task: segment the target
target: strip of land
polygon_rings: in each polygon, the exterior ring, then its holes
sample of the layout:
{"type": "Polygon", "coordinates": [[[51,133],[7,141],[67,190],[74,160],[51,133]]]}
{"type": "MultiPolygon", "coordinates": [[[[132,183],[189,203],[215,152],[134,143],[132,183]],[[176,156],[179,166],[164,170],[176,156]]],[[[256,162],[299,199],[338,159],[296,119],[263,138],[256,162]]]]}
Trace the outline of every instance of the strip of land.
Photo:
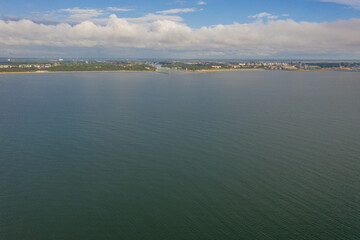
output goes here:
{"type": "Polygon", "coordinates": [[[0,62],[0,73],[39,73],[62,72],[141,72],[156,71],[156,67],[146,62],[122,61],[98,61],[94,60],[90,61],[69,60],[65,61],[63,59],[55,60],[27,60],[8,59],[7,62],[0,62]]]}
{"type": "Polygon", "coordinates": [[[343,71],[360,71],[360,61],[356,62],[350,61],[345,62],[333,61],[326,62],[312,61],[244,61],[164,61],[160,63],[162,67],[173,70],[192,71],[203,72],[226,71],[260,70],[268,70],[291,71],[324,71],[328,70],[343,71]]]}
{"type": "Polygon", "coordinates": [[[169,61],[121,60],[67,60],[59,59],[55,60],[47,59],[0,59],[0,73],[42,73],[86,72],[159,72],[163,73],[169,70],[175,70],[196,73],[201,73],[223,71],[250,71],[266,70],[289,71],[353,71],[360,72],[360,61],[271,61],[224,61],[183,60],[179,61],[173,60],[169,61]]]}

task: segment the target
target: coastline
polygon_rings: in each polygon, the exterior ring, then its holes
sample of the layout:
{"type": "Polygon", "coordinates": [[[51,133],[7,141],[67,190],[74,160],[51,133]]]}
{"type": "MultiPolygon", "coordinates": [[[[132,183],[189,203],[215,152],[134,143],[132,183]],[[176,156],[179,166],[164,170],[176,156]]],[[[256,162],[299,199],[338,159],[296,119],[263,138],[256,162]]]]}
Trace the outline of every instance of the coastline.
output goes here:
{"type": "MultiPolygon", "coordinates": [[[[13,72],[0,72],[0,76],[2,74],[32,74],[51,73],[140,73],[142,72],[147,73],[151,72],[152,73],[162,73],[161,71],[141,70],[121,70],[117,71],[35,71],[13,72]]],[[[251,71],[280,71],[299,72],[309,72],[330,71],[339,71],[337,70],[329,69],[307,70],[281,70],[259,69],[205,69],[203,70],[171,70],[174,71],[179,71],[189,73],[205,73],[226,72],[230,72],[251,71]]],[[[357,71],[340,71],[343,72],[359,72],[357,71]]]]}
{"type": "MultiPolygon", "coordinates": [[[[0,74],[18,74],[25,73],[117,73],[121,72],[126,73],[137,72],[135,73],[142,72],[148,72],[161,73],[161,71],[146,71],[124,70],[121,70],[117,71],[34,71],[14,72],[0,72],[0,74]]],[[[216,72],[235,71],[264,71],[267,69],[211,69],[209,70],[187,70],[189,71],[183,70],[176,70],[174,71],[179,71],[191,73],[197,73],[216,72]]]]}
{"type": "Polygon", "coordinates": [[[132,73],[139,72],[154,72],[156,73],[158,71],[142,71],[128,70],[130,71],[124,70],[121,70],[117,71],[33,71],[15,72],[0,72],[0,74],[12,74],[33,73],[31,74],[40,73],[119,73],[117,72],[129,73],[134,72],[132,73]]]}
{"type": "Polygon", "coordinates": [[[194,70],[191,72],[198,72],[202,73],[211,72],[216,72],[231,71],[263,71],[267,69],[207,69],[203,70],[194,70]]]}

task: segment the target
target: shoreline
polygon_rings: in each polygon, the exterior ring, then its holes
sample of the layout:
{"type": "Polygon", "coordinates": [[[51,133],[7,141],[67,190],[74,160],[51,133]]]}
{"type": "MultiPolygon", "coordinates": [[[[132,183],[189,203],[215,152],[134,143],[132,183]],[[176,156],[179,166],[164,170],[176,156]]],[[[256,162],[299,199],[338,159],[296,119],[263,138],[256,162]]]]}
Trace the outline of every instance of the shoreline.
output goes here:
{"type": "Polygon", "coordinates": [[[207,69],[209,70],[203,69],[205,70],[191,70],[191,72],[198,72],[202,73],[211,72],[216,72],[233,71],[264,71],[268,69],[207,69]]]}
{"type": "Polygon", "coordinates": [[[129,71],[125,70],[121,70],[119,71],[33,71],[15,72],[0,72],[0,74],[22,74],[26,73],[26,74],[30,73],[34,74],[39,73],[37,74],[44,73],[120,73],[118,72],[125,73],[129,73],[146,72],[152,72],[157,73],[157,71],[137,71],[133,70],[129,71]]]}
{"type": "MultiPolygon", "coordinates": [[[[327,71],[348,72],[360,72],[358,71],[352,71],[328,69],[310,70],[281,70],[259,69],[210,69],[204,70],[206,69],[202,70],[169,70],[172,71],[176,71],[188,73],[205,73],[226,72],[231,72],[252,71],[275,71],[296,72],[316,72],[327,71]]],[[[163,72],[155,70],[156,71],[142,70],[121,70],[117,71],[35,71],[13,72],[0,72],[0,74],[32,74],[53,73],[163,73],[163,72]]]]}
{"type": "MultiPolygon", "coordinates": [[[[133,72],[134,73],[142,72],[146,72],[163,73],[160,71],[142,71],[128,70],[120,70],[118,71],[34,71],[14,72],[0,72],[0,74],[18,74],[25,73],[120,73],[118,72],[125,73],[129,73],[133,72]]],[[[170,70],[173,71],[179,71],[191,73],[197,73],[216,72],[235,71],[264,71],[268,69],[212,69],[210,70],[187,70],[189,71],[183,70],[170,70]]]]}

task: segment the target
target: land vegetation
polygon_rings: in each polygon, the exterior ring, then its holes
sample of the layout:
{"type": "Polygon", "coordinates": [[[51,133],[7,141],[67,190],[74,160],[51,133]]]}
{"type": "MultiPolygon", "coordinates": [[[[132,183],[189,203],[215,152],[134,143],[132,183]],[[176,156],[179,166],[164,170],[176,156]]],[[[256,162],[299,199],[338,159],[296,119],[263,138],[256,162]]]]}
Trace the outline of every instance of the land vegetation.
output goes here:
{"type": "Polygon", "coordinates": [[[346,71],[360,71],[360,62],[352,61],[341,62],[331,61],[259,61],[215,61],[211,60],[207,61],[180,60],[155,61],[147,60],[102,60],[67,60],[59,59],[55,60],[33,59],[0,59],[0,72],[52,72],[93,72],[116,71],[162,71],[161,69],[199,72],[216,71],[254,70],[272,70],[295,71],[323,71],[327,70],[346,71]]]}
{"type": "Polygon", "coordinates": [[[113,71],[154,71],[157,69],[152,65],[146,62],[126,61],[86,61],[88,60],[76,61],[72,60],[66,61],[62,60],[62,59],[55,61],[42,62],[34,60],[23,60],[19,61],[8,59],[8,61],[0,63],[0,72],[65,72],[90,72],[113,71]]]}
{"type": "Polygon", "coordinates": [[[159,63],[162,67],[173,70],[194,71],[215,71],[238,70],[275,70],[298,71],[306,71],[329,70],[356,71],[360,71],[360,62],[315,62],[295,61],[297,62],[289,61],[204,61],[163,61],[159,63]]]}

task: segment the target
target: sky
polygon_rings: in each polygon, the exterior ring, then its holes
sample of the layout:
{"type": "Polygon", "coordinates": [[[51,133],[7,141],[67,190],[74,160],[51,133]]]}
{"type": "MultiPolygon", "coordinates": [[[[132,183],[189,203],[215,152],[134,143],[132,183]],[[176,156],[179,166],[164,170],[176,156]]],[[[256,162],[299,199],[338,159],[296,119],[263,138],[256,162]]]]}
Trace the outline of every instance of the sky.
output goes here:
{"type": "Polygon", "coordinates": [[[249,1],[239,0],[135,0],[131,1],[111,0],[64,0],[60,1],[30,0],[14,0],[10,1],[0,0],[0,57],[16,57],[107,58],[171,58],[238,59],[360,59],[360,0],[253,0],[249,1]]]}

